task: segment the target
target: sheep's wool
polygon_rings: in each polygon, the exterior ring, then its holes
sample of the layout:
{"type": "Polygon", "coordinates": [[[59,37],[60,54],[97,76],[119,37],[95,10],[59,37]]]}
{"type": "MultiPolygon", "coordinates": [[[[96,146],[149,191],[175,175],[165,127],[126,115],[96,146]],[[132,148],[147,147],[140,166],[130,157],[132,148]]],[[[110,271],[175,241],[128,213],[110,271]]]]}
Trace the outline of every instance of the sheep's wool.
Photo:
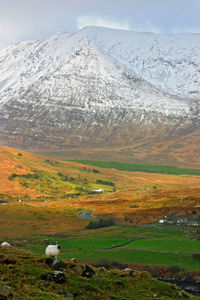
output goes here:
{"type": "Polygon", "coordinates": [[[48,245],[45,251],[45,254],[48,256],[58,256],[60,253],[60,246],[58,245],[48,245]]]}
{"type": "Polygon", "coordinates": [[[12,246],[7,242],[3,242],[2,241],[1,246],[12,246]]]}

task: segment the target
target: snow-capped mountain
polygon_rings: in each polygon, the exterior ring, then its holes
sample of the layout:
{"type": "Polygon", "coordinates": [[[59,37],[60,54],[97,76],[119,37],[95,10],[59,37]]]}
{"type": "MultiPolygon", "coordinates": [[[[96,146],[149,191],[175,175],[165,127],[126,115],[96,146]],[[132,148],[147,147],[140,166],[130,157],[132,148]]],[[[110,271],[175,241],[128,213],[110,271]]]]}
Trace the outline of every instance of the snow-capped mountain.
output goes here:
{"type": "Polygon", "coordinates": [[[167,93],[200,100],[200,34],[162,34],[146,33],[107,29],[96,27],[89,27],[85,29],[88,40],[93,42],[101,47],[116,59],[146,80],[167,93]]]}
{"type": "Polygon", "coordinates": [[[88,27],[74,34],[64,33],[58,33],[43,41],[30,41],[16,44],[0,50],[0,117],[1,131],[0,141],[5,144],[29,148],[38,147],[64,148],[70,145],[89,145],[98,146],[103,144],[112,145],[124,145],[148,138],[152,140],[163,140],[187,134],[197,129],[199,123],[200,91],[200,51],[200,35],[161,35],[146,33],[140,33],[92,27],[88,27]]]}
{"type": "Polygon", "coordinates": [[[0,79],[1,84],[0,89],[12,86],[17,81],[24,85],[32,79],[34,80],[46,73],[55,68],[55,64],[62,60],[63,56],[68,54],[75,46],[84,42],[92,43],[98,46],[124,65],[147,81],[151,83],[156,87],[168,93],[194,99],[200,99],[200,34],[161,34],[134,32],[129,31],[108,29],[99,27],[87,27],[74,34],[64,33],[58,33],[43,41],[30,41],[12,45],[0,50],[0,66],[1,70],[0,79]]]}

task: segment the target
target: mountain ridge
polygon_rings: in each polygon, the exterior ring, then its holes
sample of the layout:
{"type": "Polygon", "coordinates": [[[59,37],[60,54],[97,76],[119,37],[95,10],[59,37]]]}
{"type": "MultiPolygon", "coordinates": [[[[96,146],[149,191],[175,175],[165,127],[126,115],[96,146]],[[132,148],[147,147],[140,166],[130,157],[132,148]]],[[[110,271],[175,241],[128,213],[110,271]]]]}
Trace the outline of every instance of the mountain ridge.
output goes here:
{"type": "MultiPolygon", "coordinates": [[[[190,91],[194,88],[193,82],[181,96],[178,88],[175,97],[170,94],[175,85],[168,89],[168,94],[161,86],[164,81],[162,76],[159,83],[155,85],[147,79],[150,66],[146,67],[147,72],[145,76],[141,76],[140,68],[135,65],[135,61],[141,61],[143,56],[143,67],[145,67],[148,51],[153,71],[155,72],[154,64],[159,54],[162,59],[163,51],[161,45],[162,39],[168,38],[150,33],[138,33],[91,27],[87,27],[74,34],[56,34],[43,41],[25,42],[0,50],[0,66],[3,71],[0,77],[0,106],[1,110],[0,117],[1,127],[0,142],[5,145],[28,149],[66,149],[69,145],[98,147],[107,146],[126,146],[139,143],[144,144],[144,140],[154,142],[172,140],[199,130],[200,105],[198,88],[196,99],[191,98],[190,91]],[[132,35],[131,41],[126,39],[132,35]],[[138,48],[143,41],[143,47],[138,48]],[[133,52],[137,48],[137,53],[133,52]]],[[[200,48],[200,39],[196,41],[193,34],[190,40],[195,40],[191,46],[185,45],[185,58],[193,48],[200,48]]],[[[170,37],[168,43],[168,59],[174,61],[174,52],[179,50],[171,48],[174,37],[170,37]]],[[[195,78],[198,74],[193,68],[189,76],[185,68],[185,76],[195,78]]],[[[198,58],[194,50],[194,65],[198,58]]],[[[180,73],[179,63],[174,72],[180,73]]],[[[180,48],[180,60],[183,50],[183,44],[180,48]]],[[[190,63],[192,61],[189,56],[185,64],[190,63]]],[[[179,38],[183,43],[185,36],[179,38]]],[[[167,69],[162,64],[163,70],[167,69]]],[[[170,74],[171,70],[168,64],[170,74]]]]}

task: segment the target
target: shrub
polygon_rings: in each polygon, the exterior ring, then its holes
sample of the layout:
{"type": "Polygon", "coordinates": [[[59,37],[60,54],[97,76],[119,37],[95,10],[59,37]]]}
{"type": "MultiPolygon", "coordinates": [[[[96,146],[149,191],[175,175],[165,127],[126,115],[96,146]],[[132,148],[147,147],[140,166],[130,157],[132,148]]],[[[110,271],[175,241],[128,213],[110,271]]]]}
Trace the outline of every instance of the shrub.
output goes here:
{"type": "Polygon", "coordinates": [[[76,186],[75,189],[76,191],[81,192],[85,192],[85,188],[82,186],[76,186]]]}
{"type": "Polygon", "coordinates": [[[115,261],[110,261],[106,259],[102,259],[96,264],[94,265],[97,267],[103,267],[107,269],[124,269],[128,267],[128,266],[129,265],[125,264],[115,261]]]}
{"type": "MultiPolygon", "coordinates": [[[[66,181],[71,182],[76,181],[76,178],[72,177],[70,177],[67,175],[64,176],[63,174],[64,178],[63,176],[63,181],[66,181]]],[[[61,173],[60,172],[60,174],[61,174],[61,173]]]]}
{"type": "Polygon", "coordinates": [[[105,227],[111,226],[115,224],[113,219],[112,218],[106,219],[100,218],[100,219],[96,221],[97,220],[93,221],[94,220],[90,221],[90,223],[84,228],[89,229],[95,229],[105,227]]]}
{"type": "Polygon", "coordinates": [[[99,179],[97,179],[96,182],[98,184],[108,185],[110,186],[114,186],[116,185],[112,182],[99,179]]]}
{"type": "Polygon", "coordinates": [[[45,159],[47,160],[44,160],[44,162],[49,164],[53,166],[58,166],[61,164],[59,162],[50,160],[49,159],[45,159]]]}
{"type": "Polygon", "coordinates": [[[24,178],[29,179],[38,179],[39,177],[39,175],[37,174],[32,174],[29,173],[21,175],[18,176],[24,178]]]}
{"type": "Polygon", "coordinates": [[[51,161],[47,159],[48,160],[44,160],[45,163],[51,163],[51,161]]]}
{"type": "Polygon", "coordinates": [[[199,261],[200,261],[200,253],[194,253],[192,256],[193,259],[199,261]]]}
{"type": "Polygon", "coordinates": [[[64,174],[59,172],[56,174],[60,177],[64,177],[64,174]]]}
{"type": "Polygon", "coordinates": [[[34,173],[34,174],[27,173],[27,174],[18,175],[14,173],[12,174],[11,174],[9,178],[7,179],[12,180],[17,177],[28,179],[38,179],[39,177],[39,175],[34,173]]]}
{"type": "Polygon", "coordinates": [[[193,281],[195,276],[194,272],[190,271],[192,272],[186,272],[186,280],[193,281]]]}
{"type": "Polygon", "coordinates": [[[100,172],[100,171],[96,169],[91,170],[94,172],[92,173],[99,174],[100,172]]]}
{"type": "Polygon", "coordinates": [[[161,277],[160,276],[160,270],[159,272],[158,268],[154,268],[150,271],[151,273],[151,275],[155,278],[161,277]]]}
{"type": "Polygon", "coordinates": [[[96,267],[103,267],[107,269],[111,268],[110,267],[110,262],[106,259],[101,259],[97,265],[96,263],[96,267]]]}
{"type": "Polygon", "coordinates": [[[113,268],[111,267],[118,269],[124,269],[128,267],[128,265],[126,264],[121,263],[117,261],[111,261],[110,264],[110,268],[113,268]]]}
{"type": "Polygon", "coordinates": [[[184,269],[180,267],[175,265],[176,266],[171,266],[169,267],[169,271],[172,273],[177,273],[184,270],[184,269]]]}
{"type": "Polygon", "coordinates": [[[68,175],[65,175],[63,179],[63,181],[69,181],[69,179],[68,175]]]}
{"type": "Polygon", "coordinates": [[[77,179],[73,177],[68,177],[68,181],[71,182],[75,181],[77,179]]]}
{"type": "Polygon", "coordinates": [[[12,174],[7,178],[10,180],[12,180],[18,176],[18,175],[14,173],[12,174]]]}
{"type": "Polygon", "coordinates": [[[20,153],[18,153],[17,156],[21,156],[19,157],[24,156],[20,153]]]}

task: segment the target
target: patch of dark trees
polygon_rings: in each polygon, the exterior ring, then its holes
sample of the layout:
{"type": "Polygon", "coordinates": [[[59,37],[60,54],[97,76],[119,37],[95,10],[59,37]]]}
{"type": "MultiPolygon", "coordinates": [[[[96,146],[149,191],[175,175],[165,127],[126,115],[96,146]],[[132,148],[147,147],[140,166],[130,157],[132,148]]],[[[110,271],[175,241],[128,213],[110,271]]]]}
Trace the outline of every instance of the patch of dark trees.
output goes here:
{"type": "Polygon", "coordinates": [[[88,229],[96,229],[104,227],[107,227],[115,225],[115,221],[111,218],[101,218],[97,220],[91,220],[89,224],[84,228],[88,229]]]}

